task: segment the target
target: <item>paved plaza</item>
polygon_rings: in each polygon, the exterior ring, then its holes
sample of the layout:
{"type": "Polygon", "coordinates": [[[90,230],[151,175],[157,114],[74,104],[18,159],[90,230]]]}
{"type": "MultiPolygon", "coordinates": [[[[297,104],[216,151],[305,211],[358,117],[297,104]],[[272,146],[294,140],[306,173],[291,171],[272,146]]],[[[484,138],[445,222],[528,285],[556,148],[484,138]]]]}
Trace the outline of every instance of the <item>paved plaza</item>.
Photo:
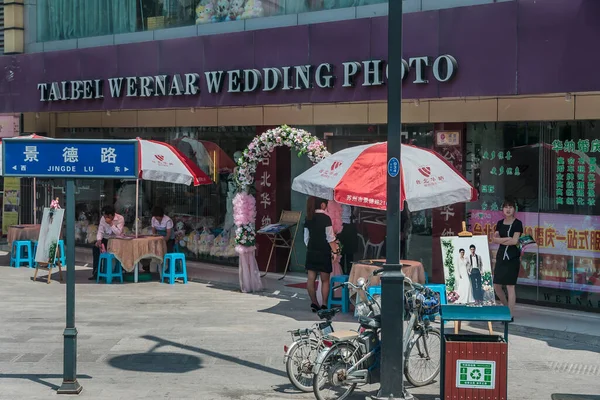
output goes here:
{"type": "MultiPolygon", "coordinates": [[[[77,282],[78,376],[84,389],[79,399],[232,399],[247,400],[270,399],[313,399],[314,395],[296,393],[287,380],[282,360],[283,346],[290,341],[286,330],[310,326],[315,320],[302,293],[269,291],[261,295],[240,293],[229,284],[194,283],[172,285],[155,283],[97,284],[88,282],[89,268],[78,267],[77,282]]],[[[0,267],[0,399],[49,399],[62,397],[55,392],[62,380],[63,333],[65,317],[65,285],[55,280],[50,284],[31,281],[33,269],[0,267]]],[[[553,334],[542,335],[517,331],[512,334],[510,342],[509,400],[551,399],[555,393],[600,394],[600,349],[598,342],[582,336],[579,341],[553,334]]],[[[432,400],[439,396],[439,386],[435,384],[422,388],[409,390],[420,399],[432,400]]],[[[351,399],[362,399],[374,393],[377,387],[371,386],[356,391],[351,399]]],[[[343,316],[336,321],[339,328],[356,328],[350,316],[343,316]]],[[[8,257],[0,257],[0,265],[8,265],[8,257]]]]}

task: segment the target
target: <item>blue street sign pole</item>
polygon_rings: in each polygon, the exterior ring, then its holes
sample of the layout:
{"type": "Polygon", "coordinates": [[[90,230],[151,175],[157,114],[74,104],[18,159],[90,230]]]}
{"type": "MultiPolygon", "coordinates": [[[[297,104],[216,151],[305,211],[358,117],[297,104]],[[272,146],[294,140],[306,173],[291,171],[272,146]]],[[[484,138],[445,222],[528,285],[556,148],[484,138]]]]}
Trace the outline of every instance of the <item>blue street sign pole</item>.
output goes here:
{"type": "Polygon", "coordinates": [[[79,394],[83,387],[77,382],[77,330],[75,326],[75,242],[74,237],[75,215],[75,184],[73,179],[67,179],[66,184],[66,222],[67,226],[66,237],[67,277],[66,300],[66,327],[64,331],[64,350],[63,381],[61,386],[56,393],[60,394],[79,394]]]}
{"type": "Polygon", "coordinates": [[[62,394],[80,394],[82,387],[77,380],[77,330],[75,324],[75,238],[74,234],[75,220],[75,178],[126,179],[138,179],[138,142],[134,140],[85,140],[9,138],[4,140],[2,145],[3,159],[3,176],[66,179],[66,252],[67,272],[66,305],[66,327],[64,331],[64,355],[63,382],[57,393],[62,394]]]}

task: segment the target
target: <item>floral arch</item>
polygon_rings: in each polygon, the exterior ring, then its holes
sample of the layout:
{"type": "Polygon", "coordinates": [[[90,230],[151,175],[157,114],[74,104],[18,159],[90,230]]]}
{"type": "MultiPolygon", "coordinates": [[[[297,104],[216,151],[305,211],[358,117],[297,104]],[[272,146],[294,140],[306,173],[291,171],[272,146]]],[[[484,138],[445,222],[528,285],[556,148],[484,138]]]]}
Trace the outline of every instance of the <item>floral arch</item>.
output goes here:
{"type": "Polygon", "coordinates": [[[234,220],[236,227],[236,250],[240,255],[240,282],[243,292],[257,290],[251,287],[245,288],[244,280],[242,275],[244,270],[255,270],[248,273],[260,276],[254,255],[256,239],[255,221],[256,217],[256,200],[251,191],[258,163],[269,156],[276,147],[287,146],[300,155],[306,154],[312,163],[315,164],[330,155],[321,141],[310,133],[304,130],[283,125],[280,127],[269,130],[254,138],[237,161],[238,166],[234,174],[235,180],[238,187],[238,192],[233,200],[234,220]]]}
{"type": "Polygon", "coordinates": [[[237,161],[238,167],[234,175],[238,188],[238,192],[233,201],[234,209],[234,221],[236,225],[236,241],[238,253],[254,250],[255,242],[256,199],[250,194],[251,188],[254,183],[254,176],[258,163],[269,156],[276,147],[288,146],[300,156],[306,154],[312,163],[315,164],[330,155],[323,143],[309,132],[284,125],[283,126],[269,130],[254,138],[237,161]]]}

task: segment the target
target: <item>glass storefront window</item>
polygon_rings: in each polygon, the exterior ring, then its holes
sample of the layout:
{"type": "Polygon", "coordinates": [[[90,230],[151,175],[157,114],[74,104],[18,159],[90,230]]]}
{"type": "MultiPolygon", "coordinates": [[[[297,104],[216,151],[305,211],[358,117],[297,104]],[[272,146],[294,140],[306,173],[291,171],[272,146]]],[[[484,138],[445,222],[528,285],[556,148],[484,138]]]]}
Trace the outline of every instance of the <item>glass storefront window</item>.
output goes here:
{"type": "Polygon", "coordinates": [[[37,28],[38,42],[62,40],[126,33],[175,27],[188,26],[300,13],[335,9],[388,2],[385,0],[101,0],[97,1],[79,0],[37,0],[37,28]]]}
{"type": "MultiPolygon", "coordinates": [[[[182,251],[190,258],[219,263],[237,264],[237,257],[233,243],[233,215],[232,202],[234,186],[232,173],[235,165],[233,159],[236,151],[243,151],[256,134],[255,127],[229,127],[225,128],[164,128],[64,129],[56,135],[63,138],[78,137],[120,139],[139,137],[167,142],[183,152],[213,179],[214,184],[195,187],[172,184],[167,182],[139,181],[139,215],[138,234],[151,234],[152,207],[162,206],[166,214],[173,219],[178,242],[182,251]]],[[[125,220],[125,233],[131,234],[135,232],[136,181],[128,180],[82,180],[77,182],[76,203],[76,244],[90,246],[94,243],[102,208],[106,205],[114,205],[117,213],[123,215],[125,220]]],[[[58,181],[38,181],[38,191],[43,197],[38,201],[41,207],[50,203],[51,199],[58,197],[63,201],[62,183],[58,181]]]]}
{"type": "MultiPolygon", "coordinates": [[[[600,122],[592,121],[577,122],[505,123],[469,124],[467,134],[468,177],[479,191],[481,200],[467,205],[471,229],[476,234],[493,235],[496,222],[502,219],[501,205],[505,197],[516,199],[519,208],[517,216],[524,224],[525,232],[535,238],[537,245],[526,248],[521,258],[517,295],[518,299],[600,311],[600,212],[597,183],[600,178],[596,163],[600,156],[600,122]]],[[[490,243],[492,270],[495,266],[496,246],[490,243]]]]}

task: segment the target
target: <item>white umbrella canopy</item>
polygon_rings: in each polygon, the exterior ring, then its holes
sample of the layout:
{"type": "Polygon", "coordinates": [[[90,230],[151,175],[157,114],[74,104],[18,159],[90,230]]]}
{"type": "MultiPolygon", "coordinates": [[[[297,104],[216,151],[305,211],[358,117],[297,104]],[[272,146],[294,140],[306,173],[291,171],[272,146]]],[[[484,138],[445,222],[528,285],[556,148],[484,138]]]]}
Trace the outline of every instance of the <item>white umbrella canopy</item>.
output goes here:
{"type": "MultiPolygon", "coordinates": [[[[387,156],[387,142],[352,147],[341,151],[326,158],[297,177],[293,180],[292,189],[302,193],[336,201],[343,204],[382,210],[387,207],[386,186],[388,173],[387,156]]],[[[461,202],[475,201],[478,197],[477,192],[469,182],[450,164],[439,154],[434,151],[409,145],[402,145],[402,154],[400,163],[401,185],[401,208],[405,200],[411,211],[424,210],[461,202]]]]}
{"type": "Polygon", "coordinates": [[[137,138],[139,145],[139,178],[146,180],[167,182],[188,185],[192,184],[195,186],[213,183],[211,178],[205,173],[192,161],[178,149],[166,143],[162,142],[137,138]]]}

